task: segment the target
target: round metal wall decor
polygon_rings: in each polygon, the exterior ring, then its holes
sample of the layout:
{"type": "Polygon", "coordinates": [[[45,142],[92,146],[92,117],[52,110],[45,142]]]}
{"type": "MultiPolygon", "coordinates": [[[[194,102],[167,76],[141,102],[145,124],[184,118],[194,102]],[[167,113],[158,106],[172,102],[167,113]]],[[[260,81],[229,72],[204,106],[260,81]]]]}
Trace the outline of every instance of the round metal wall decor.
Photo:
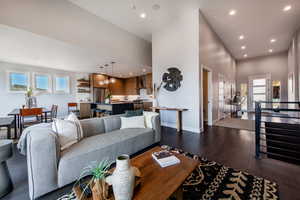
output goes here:
{"type": "Polygon", "coordinates": [[[181,82],[183,79],[183,77],[180,70],[177,68],[168,68],[168,72],[170,73],[164,73],[162,79],[162,81],[166,84],[163,86],[167,91],[171,91],[171,92],[175,91],[179,88],[181,87],[181,82]]]}

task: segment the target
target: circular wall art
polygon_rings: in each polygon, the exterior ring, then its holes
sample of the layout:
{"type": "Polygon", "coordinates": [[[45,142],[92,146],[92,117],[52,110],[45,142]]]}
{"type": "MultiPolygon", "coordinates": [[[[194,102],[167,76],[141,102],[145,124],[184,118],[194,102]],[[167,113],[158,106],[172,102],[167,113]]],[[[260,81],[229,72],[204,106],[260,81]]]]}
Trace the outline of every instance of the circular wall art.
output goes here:
{"type": "Polygon", "coordinates": [[[164,73],[162,79],[162,81],[166,84],[163,87],[167,90],[172,92],[177,90],[177,89],[181,87],[181,82],[183,79],[183,77],[180,70],[177,68],[168,68],[168,73],[164,73]]]}

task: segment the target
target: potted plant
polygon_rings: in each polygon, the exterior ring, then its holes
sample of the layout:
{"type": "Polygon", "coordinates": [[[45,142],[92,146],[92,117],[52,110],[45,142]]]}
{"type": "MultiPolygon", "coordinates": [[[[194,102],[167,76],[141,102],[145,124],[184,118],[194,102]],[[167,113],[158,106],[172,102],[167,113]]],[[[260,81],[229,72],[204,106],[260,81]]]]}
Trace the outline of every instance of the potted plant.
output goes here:
{"type": "MultiPolygon", "coordinates": [[[[93,200],[104,200],[108,199],[108,186],[105,180],[106,177],[111,174],[109,171],[112,162],[111,162],[107,160],[103,160],[98,163],[94,162],[85,168],[84,169],[78,181],[80,181],[83,177],[90,176],[91,176],[91,180],[86,184],[86,190],[89,186],[92,190],[93,200]]],[[[80,200],[82,197],[81,195],[80,200]]]]}
{"type": "Polygon", "coordinates": [[[30,87],[29,87],[26,92],[25,95],[25,100],[27,109],[28,108],[36,107],[37,106],[37,102],[36,98],[33,94],[33,89],[30,87]]]}
{"type": "Polygon", "coordinates": [[[106,95],[105,99],[105,103],[108,104],[110,103],[112,96],[110,92],[106,95]]]}

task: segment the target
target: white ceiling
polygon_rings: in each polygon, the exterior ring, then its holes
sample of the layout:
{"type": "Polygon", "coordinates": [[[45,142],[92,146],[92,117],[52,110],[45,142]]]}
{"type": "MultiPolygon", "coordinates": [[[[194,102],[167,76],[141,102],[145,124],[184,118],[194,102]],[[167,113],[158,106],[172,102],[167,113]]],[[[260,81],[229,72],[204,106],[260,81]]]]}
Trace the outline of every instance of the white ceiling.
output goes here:
{"type": "MultiPolygon", "coordinates": [[[[112,61],[116,62],[113,75],[125,77],[143,74],[147,72],[151,72],[151,43],[148,42],[100,18],[68,1],[64,0],[0,0],[0,60],[37,66],[66,70],[82,72],[106,72],[105,70],[100,70],[98,66],[108,64],[112,61]]],[[[108,73],[113,73],[111,68],[107,70],[108,73]]]]}
{"type": "Polygon", "coordinates": [[[226,46],[236,59],[242,59],[245,53],[250,57],[261,56],[271,54],[267,51],[272,48],[274,53],[287,50],[293,34],[299,28],[300,22],[300,0],[200,0],[196,1],[192,0],[102,0],[68,0],[75,4],[104,19],[151,42],[151,34],[187,9],[200,8],[204,15],[226,46]],[[284,6],[290,4],[293,8],[288,12],[284,13],[282,10],[284,6]],[[229,16],[228,13],[232,8],[238,12],[235,16],[229,16]],[[147,19],[140,19],[139,14],[143,12],[147,13],[147,19]],[[156,4],[160,5],[160,10],[153,10],[152,6],[156,4]],[[245,37],[244,41],[239,41],[238,38],[242,33],[245,37]],[[276,38],[277,42],[273,44],[269,42],[271,38],[276,38]],[[131,8],[132,2],[136,3],[136,11],[131,8]],[[246,50],[241,50],[242,45],[246,45],[246,50]]]}
{"type": "Polygon", "coordinates": [[[151,34],[185,12],[194,11],[200,8],[213,28],[228,48],[237,59],[241,59],[244,53],[251,57],[269,54],[267,49],[272,48],[276,52],[287,50],[293,34],[300,24],[300,0],[70,0],[66,1],[58,0],[1,0],[0,7],[0,60],[6,61],[73,71],[88,72],[105,72],[96,67],[112,61],[117,61],[114,75],[126,77],[142,74],[143,68],[151,72],[151,44],[140,38],[151,41],[151,34]],[[283,13],[281,8],[290,3],[293,7],[290,12],[283,13]],[[237,9],[237,16],[228,16],[229,9],[237,9]],[[147,18],[142,20],[139,16],[141,12],[147,13],[147,18]],[[239,41],[237,37],[241,34],[245,35],[245,40],[239,41]],[[159,10],[151,9],[154,4],[161,5],[159,10]],[[273,37],[277,39],[276,43],[270,44],[269,40],[273,37]],[[136,10],[132,10],[132,1],[136,3],[136,10]],[[239,48],[245,44],[247,48],[244,52],[239,48]],[[117,25],[112,27],[111,23],[117,25]],[[133,75],[128,74],[133,71],[133,75]]]}

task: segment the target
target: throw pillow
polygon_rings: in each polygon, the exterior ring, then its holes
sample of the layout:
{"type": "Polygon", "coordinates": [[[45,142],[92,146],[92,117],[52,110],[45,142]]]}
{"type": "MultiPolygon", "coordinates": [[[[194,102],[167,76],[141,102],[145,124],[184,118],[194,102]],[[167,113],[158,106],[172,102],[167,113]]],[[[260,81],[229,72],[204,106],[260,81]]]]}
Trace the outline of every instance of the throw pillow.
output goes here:
{"type": "Polygon", "coordinates": [[[72,111],[65,119],[66,120],[72,121],[76,123],[78,130],[80,138],[78,139],[82,139],[84,136],[83,130],[79,119],[78,118],[72,111]]]}
{"type": "Polygon", "coordinates": [[[52,124],[52,129],[58,136],[58,138],[60,146],[61,151],[62,151],[68,148],[72,145],[76,143],[80,140],[80,134],[78,130],[78,125],[73,121],[57,119],[54,119],[54,120],[52,124]]]}
{"type": "Polygon", "coordinates": [[[144,111],[143,114],[145,118],[145,123],[147,128],[153,128],[152,121],[152,117],[159,115],[158,113],[154,112],[148,112],[144,111]]]}
{"type": "Polygon", "coordinates": [[[136,116],[134,117],[121,117],[121,129],[132,128],[145,128],[145,123],[144,116],[136,116]]]}
{"type": "Polygon", "coordinates": [[[128,117],[141,116],[143,115],[143,110],[141,109],[139,110],[129,110],[125,111],[125,117],[128,117]]]}

